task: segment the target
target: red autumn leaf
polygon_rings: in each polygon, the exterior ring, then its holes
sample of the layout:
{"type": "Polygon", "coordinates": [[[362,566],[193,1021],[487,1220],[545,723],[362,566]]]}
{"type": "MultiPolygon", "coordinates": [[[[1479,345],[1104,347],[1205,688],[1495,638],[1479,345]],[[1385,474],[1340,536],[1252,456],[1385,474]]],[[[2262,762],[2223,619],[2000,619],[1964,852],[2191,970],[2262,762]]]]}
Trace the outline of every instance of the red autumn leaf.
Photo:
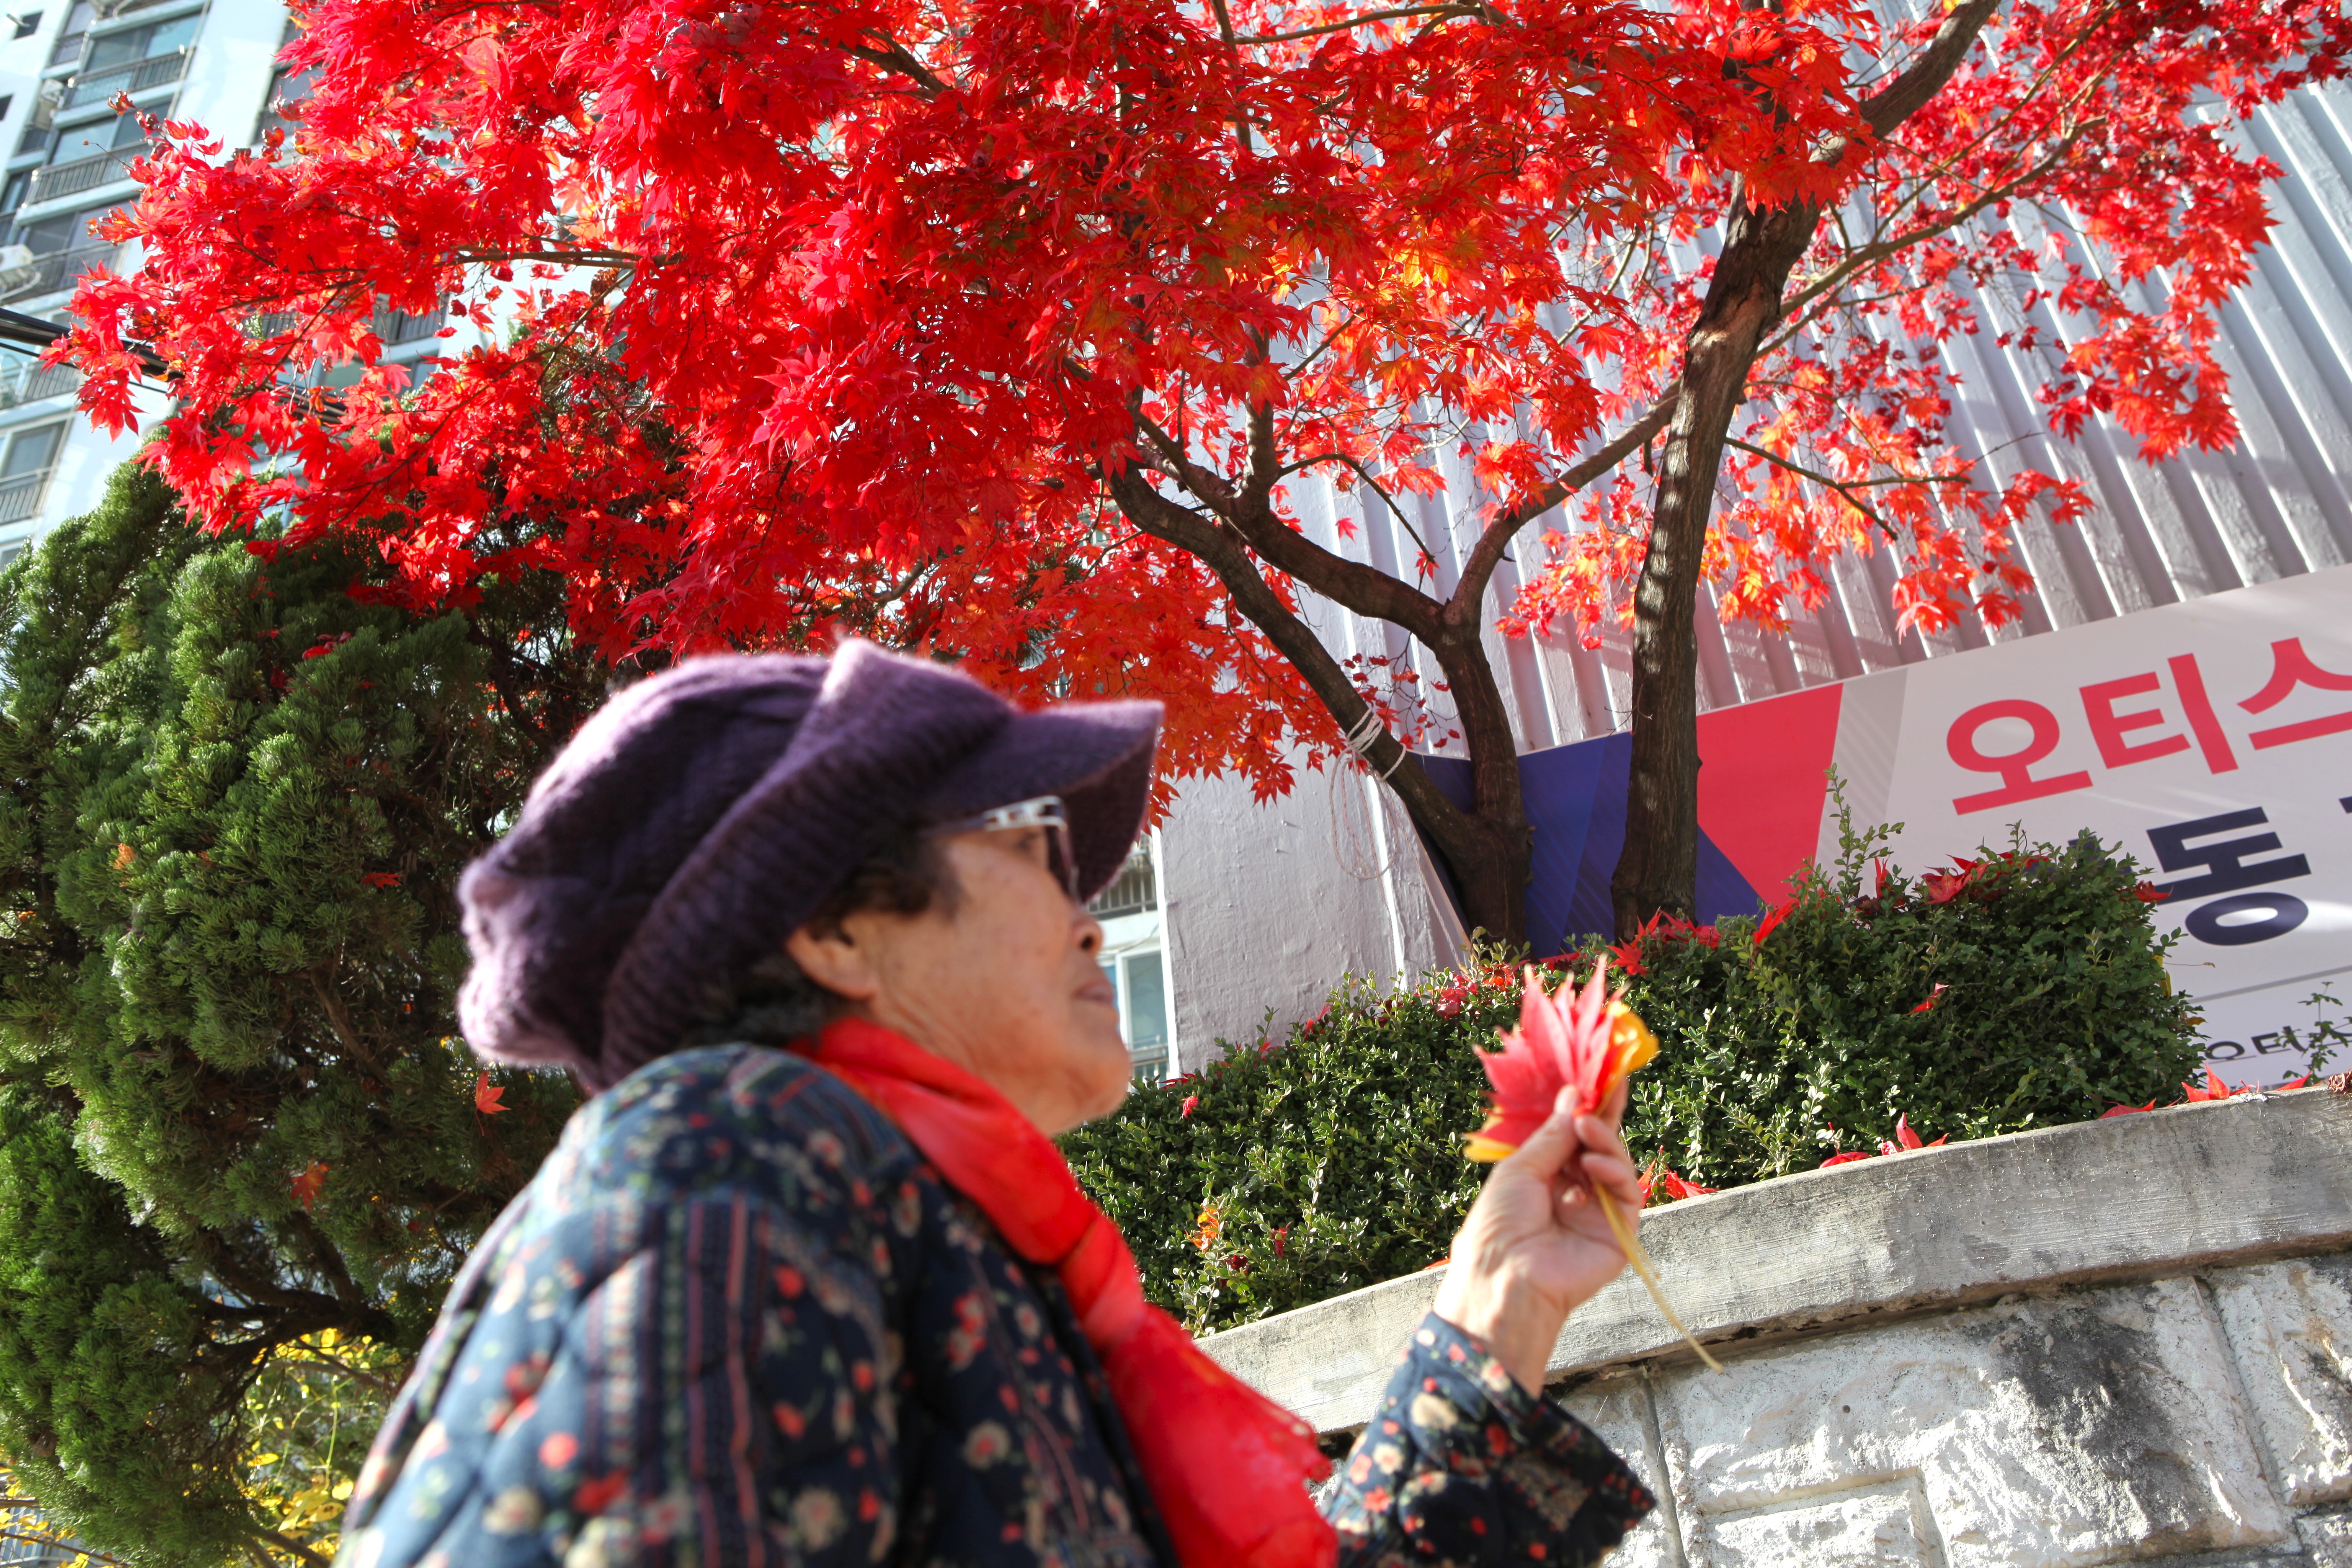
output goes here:
{"type": "Polygon", "coordinates": [[[1941,1136],[1931,1143],[1923,1142],[1916,1132],[1909,1128],[1906,1115],[1899,1114],[1895,1140],[1881,1142],[1879,1153],[1886,1155],[1945,1144],[1949,1135],[1941,1136]]]}
{"type": "Polygon", "coordinates": [[[378,871],[362,875],[362,881],[368,885],[379,889],[391,889],[398,886],[401,879],[400,875],[396,873],[378,871]]]}
{"type": "Polygon", "coordinates": [[[315,1162],[300,1173],[290,1178],[291,1193],[306,1212],[310,1210],[321,1190],[331,1166],[323,1162],[315,1162]]]}
{"type": "Polygon", "coordinates": [[[1956,869],[1948,871],[1932,871],[1922,877],[1921,887],[1922,894],[1929,904],[1942,904],[1949,901],[1968,888],[1971,879],[1969,870],[1956,869]]]}
{"type": "Polygon", "coordinates": [[[1193,1113],[1199,1102],[1199,1095],[1193,1094],[1186,1097],[1181,1103],[1180,1110],[1180,1119],[1187,1119],[1193,1113]]]}
{"type": "Polygon", "coordinates": [[[2218,1100],[2253,1092],[2251,1085],[2230,1086],[2209,1064],[2206,1070],[2206,1084],[2201,1088],[2191,1082],[2183,1082],[2185,1102],[2195,1103],[2218,1100]]]}
{"type": "Polygon", "coordinates": [[[504,1087],[492,1085],[487,1071],[478,1075],[474,1094],[474,1105],[478,1113],[487,1116],[500,1114],[510,1109],[500,1102],[504,1087]]]}
{"type": "Polygon", "coordinates": [[[1719,1189],[1689,1182],[1669,1169],[1660,1173],[1659,1182],[1664,1188],[1671,1199],[1678,1201],[1685,1198],[1717,1193],[1719,1189]]]}
{"type": "Polygon", "coordinates": [[[1796,910],[1799,900],[1792,897],[1779,905],[1766,914],[1755,929],[1751,941],[1752,946],[1760,947],[1772,931],[1796,910]]]}
{"type": "Polygon", "coordinates": [[[1854,1151],[1837,1153],[1823,1161],[1821,1167],[1824,1169],[1854,1162],[1865,1160],[1874,1157],[1870,1152],[1854,1151]]]}
{"type": "MultiPolygon", "coordinates": [[[[2145,459],[2231,446],[2237,432],[2215,328],[2269,235],[2272,164],[2242,122],[2301,85],[2340,77],[2352,38],[2340,0],[2210,0],[2192,7],[2064,0],[2002,6],[1660,3],[1442,8],[1408,28],[1391,9],[1106,1],[1076,26],[1063,5],[804,8],[310,1],[283,61],[291,81],[321,66],[299,135],[230,157],[211,130],[172,121],[129,166],[142,194],[105,226],[142,263],[82,279],[64,345],[93,420],[127,431],[152,355],[173,367],[173,402],[143,451],[207,527],[359,534],[394,570],[393,603],[450,605],[520,566],[561,574],[582,640],[693,648],[859,627],[905,647],[950,648],[1016,696],[1118,684],[1168,700],[1167,774],[1233,771],[1266,796],[1291,787],[1295,740],[1325,762],[1370,704],[1379,741],[1510,766],[1507,704],[1429,704],[1419,686],[1489,690],[1495,665],[1465,614],[1512,634],[1609,635],[1647,555],[1656,473],[1728,436],[1695,555],[1723,619],[1779,627],[1817,609],[1843,558],[1889,546],[1899,630],[2015,623],[2033,585],[2017,539],[2089,507],[2058,444],[2095,428],[2145,459]],[[1436,496],[1488,515],[1433,594],[1433,560],[1301,543],[1305,488],[1436,496]],[[1742,395],[1726,422],[1676,418],[1713,274],[1688,265],[1691,235],[1725,236],[1735,276],[1789,309],[1751,358],[1704,367],[1742,395]],[[1350,667],[1352,695],[1284,661],[1307,591],[1382,613],[1443,668],[1350,667]],[[1981,355],[1945,350],[1980,336],[2042,419],[1999,457],[1958,409],[1981,355]],[[421,376],[383,352],[393,321],[435,351],[421,376]],[[1273,585],[1241,615],[1212,563],[1273,585]],[[492,328],[469,344],[430,341],[457,320],[492,328]]],[[[1482,802],[1464,821],[1423,789],[1413,810],[1448,843],[1525,841],[1518,807],[1482,802]]],[[[1507,851],[1464,895],[1512,904],[1507,851]]]]}
{"type": "Polygon", "coordinates": [[[1641,954],[1641,941],[1637,938],[1608,947],[1608,952],[1616,959],[1619,967],[1627,974],[1637,976],[1646,974],[1647,971],[1641,954]]]}
{"type": "Polygon", "coordinates": [[[1909,1010],[1913,1015],[1928,1012],[1935,1007],[1941,995],[1948,988],[1947,983],[1937,983],[1927,998],[1909,1010]]]}
{"type": "Polygon", "coordinates": [[[2141,1113],[2154,1110],[2158,1101],[2152,1100],[2143,1105],[2137,1106],[2117,1102],[2101,1115],[2100,1121],[2130,1114],[2141,1113]]]}
{"type": "Polygon", "coordinates": [[[1467,1154],[1475,1161],[1499,1161],[1526,1142],[1551,1115],[1559,1091],[1571,1088],[1580,1114],[1597,1110],[1622,1079],[1655,1056],[1657,1043],[1637,1016],[1608,990],[1605,957],[1580,991],[1566,978],[1554,994],[1545,993],[1539,972],[1530,965],[1525,972],[1519,1028],[1501,1034],[1498,1049],[1479,1055],[1492,1089],[1492,1110],[1485,1126],[1469,1137],[1467,1154]]]}
{"type": "Polygon", "coordinates": [[[2131,892],[2142,903],[2153,904],[2167,900],[2170,896],[2170,889],[2158,888],[2149,882],[2143,880],[2136,884],[2131,892]]]}

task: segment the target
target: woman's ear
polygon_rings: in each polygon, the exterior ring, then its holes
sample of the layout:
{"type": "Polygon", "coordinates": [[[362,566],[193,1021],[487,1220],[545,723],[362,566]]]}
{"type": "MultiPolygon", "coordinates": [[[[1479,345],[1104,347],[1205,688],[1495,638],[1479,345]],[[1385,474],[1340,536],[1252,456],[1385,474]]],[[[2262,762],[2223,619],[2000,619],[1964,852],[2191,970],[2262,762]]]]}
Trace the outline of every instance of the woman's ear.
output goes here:
{"type": "Polygon", "coordinates": [[[812,982],[849,1002],[870,1002],[879,992],[882,984],[868,947],[861,945],[846,928],[852,921],[832,921],[821,926],[813,921],[795,930],[783,940],[784,952],[812,982]]]}

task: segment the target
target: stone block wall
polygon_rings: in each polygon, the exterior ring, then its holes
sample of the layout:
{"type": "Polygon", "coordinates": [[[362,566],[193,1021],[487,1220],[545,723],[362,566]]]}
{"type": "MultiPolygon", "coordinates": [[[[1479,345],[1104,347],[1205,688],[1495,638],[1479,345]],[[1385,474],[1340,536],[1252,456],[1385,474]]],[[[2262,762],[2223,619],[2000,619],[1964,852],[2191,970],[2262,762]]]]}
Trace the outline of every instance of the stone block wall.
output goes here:
{"type": "MultiPolygon", "coordinates": [[[[2352,1568],[2352,1099],[2309,1091],[2165,1111],[1872,1161],[1679,1204],[1651,1215],[1644,1231],[1679,1309],[1727,1367],[1716,1375],[1679,1350],[1637,1288],[1614,1287],[1572,1320],[1552,1358],[1557,1391],[1652,1483],[1663,1504],[1618,1554],[1627,1568],[2080,1568],[2126,1563],[2352,1568]]],[[[1363,1420],[1403,1333],[1434,1295],[1434,1276],[1382,1285],[1204,1341],[1225,1363],[1335,1435],[1363,1420]]]]}

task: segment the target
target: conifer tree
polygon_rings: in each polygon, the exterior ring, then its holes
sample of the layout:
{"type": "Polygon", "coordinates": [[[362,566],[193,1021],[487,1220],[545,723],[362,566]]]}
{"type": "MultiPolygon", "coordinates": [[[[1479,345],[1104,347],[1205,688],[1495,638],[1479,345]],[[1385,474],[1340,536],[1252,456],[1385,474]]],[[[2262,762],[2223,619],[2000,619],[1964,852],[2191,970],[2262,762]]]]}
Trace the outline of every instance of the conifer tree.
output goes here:
{"type": "MultiPolygon", "coordinates": [[[[602,688],[602,670],[568,638],[561,579],[511,567],[490,574],[463,609],[415,614],[383,595],[383,555],[356,533],[294,545],[201,533],[152,472],[125,466],[97,512],[63,526],[0,579],[0,1455],[54,1518],[126,1562],[177,1564],[319,1555],[257,1510],[246,1487],[252,1387],[288,1354],[325,1342],[413,1353],[470,1245],[536,1168],[576,1097],[562,1077],[479,1071],[455,1036],[451,1000],[465,961],[453,896],[457,879],[602,688]]],[[[366,1432],[341,1434],[334,1468],[348,1472],[365,1453],[366,1432]]]]}

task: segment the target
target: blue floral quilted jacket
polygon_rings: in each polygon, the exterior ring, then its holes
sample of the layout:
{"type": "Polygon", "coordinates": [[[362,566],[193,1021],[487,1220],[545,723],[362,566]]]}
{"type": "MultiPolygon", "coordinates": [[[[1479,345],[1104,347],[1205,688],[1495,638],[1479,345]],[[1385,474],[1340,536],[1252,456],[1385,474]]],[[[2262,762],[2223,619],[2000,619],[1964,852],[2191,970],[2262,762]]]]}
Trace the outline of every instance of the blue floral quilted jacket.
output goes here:
{"type": "MultiPolygon", "coordinates": [[[[351,1501],[341,1561],[351,1568],[719,1568],[868,1563],[1176,1568],[1094,1359],[1052,1274],[1022,1263],[889,1123],[828,1072],[786,1052],[736,1045],[677,1054],[654,1062],[581,1110],[545,1167],[478,1247],[385,1425],[351,1501]]],[[[1586,1429],[1554,1404],[1528,1397],[1479,1343],[1432,1316],[1414,1332],[1383,1402],[1324,1499],[1346,1563],[1596,1562],[1652,1504],[1640,1482],[1586,1429]]]]}

